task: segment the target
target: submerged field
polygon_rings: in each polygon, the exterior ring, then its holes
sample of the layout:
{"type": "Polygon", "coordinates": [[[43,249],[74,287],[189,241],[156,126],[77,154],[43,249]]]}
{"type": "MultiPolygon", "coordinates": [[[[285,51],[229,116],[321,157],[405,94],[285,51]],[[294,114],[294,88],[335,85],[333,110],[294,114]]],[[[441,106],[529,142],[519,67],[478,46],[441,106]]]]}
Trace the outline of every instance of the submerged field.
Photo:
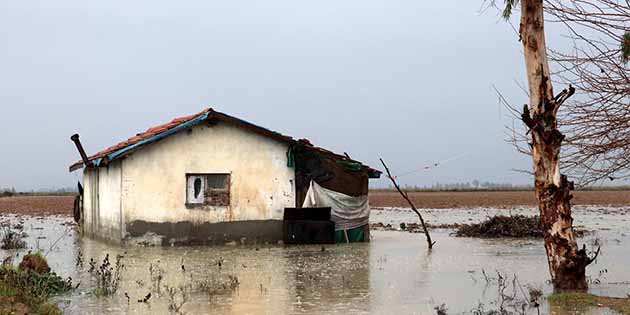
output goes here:
{"type": "MultiPolygon", "coordinates": [[[[71,277],[78,288],[54,299],[65,313],[140,314],[148,313],[227,314],[367,314],[434,314],[443,306],[447,314],[486,314],[501,307],[515,314],[539,314],[529,299],[531,290],[542,290],[540,314],[617,314],[604,301],[587,296],[583,305],[558,297],[547,298],[551,291],[542,239],[487,239],[454,237],[452,229],[432,228],[432,236],[437,242],[432,252],[428,252],[423,234],[396,231],[401,223],[417,222],[416,216],[407,209],[389,205],[372,209],[371,223],[393,226],[390,230],[372,229],[372,242],[319,246],[287,246],[279,245],[195,247],[123,247],[80,237],[75,231],[71,217],[0,214],[0,222],[23,225],[28,249],[19,250],[20,255],[38,249],[45,253],[51,268],[64,278],[71,277]],[[119,288],[109,296],[100,295],[98,278],[90,270],[92,264],[98,269],[108,253],[113,266],[116,255],[122,255],[119,288]]],[[[630,259],[629,206],[577,205],[575,209],[575,225],[590,232],[577,240],[591,249],[601,245],[602,253],[595,263],[587,269],[591,294],[623,298],[630,293],[630,259]]],[[[498,213],[532,215],[537,212],[532,206],[480,207],[470,205],[465,208],[432,208],[423,210],[429,223],[435,226],[478,222],[498,213]]],[[[51,206],[30,206],[29,214],[54,213],[51,206]]],[[[10,254],[5,250],[0,250],[0,259],[10,254]]],[[[62,208],[58,198],[54,207],[62,208]]]]}

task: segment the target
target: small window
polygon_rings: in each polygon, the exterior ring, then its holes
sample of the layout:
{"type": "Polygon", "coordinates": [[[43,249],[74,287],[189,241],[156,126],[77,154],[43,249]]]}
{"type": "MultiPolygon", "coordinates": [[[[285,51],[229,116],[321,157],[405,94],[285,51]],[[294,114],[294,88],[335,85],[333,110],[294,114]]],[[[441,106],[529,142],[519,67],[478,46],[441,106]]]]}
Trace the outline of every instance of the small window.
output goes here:
{"type": "Polygon", "coordinates": [[[186,204],[193,206],[201,206],[205,205],[212,206],[229,206],[229,198],[230,176],[229,174],[187,174],[187,197],[186,204]]]}

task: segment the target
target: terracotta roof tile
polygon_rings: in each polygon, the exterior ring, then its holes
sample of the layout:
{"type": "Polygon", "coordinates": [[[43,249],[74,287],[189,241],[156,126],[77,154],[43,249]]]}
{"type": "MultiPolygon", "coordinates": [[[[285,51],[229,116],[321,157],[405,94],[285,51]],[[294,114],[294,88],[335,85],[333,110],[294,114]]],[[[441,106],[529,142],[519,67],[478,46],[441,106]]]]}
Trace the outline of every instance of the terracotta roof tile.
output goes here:
{"type": "Polygon", "coordinates": [[[116,144],[96,153],[95,155],[89,156],[89,160],[93,160],[104,156],[125,147],[136,143],[147,138],[165,131],[182,123],[193,119],[198,116],[203,114],[209,111],[211,109],[207,109],[195,114],[176,118],[167,123],[150,127],[146,131],[138,133],[134,136],[117,144],[116,144]]]}
{"type": "MultiPolygon", "coordinates": [[[[257,126],[240,119],[215,111],[211,108],[207,108],[202,111],[195,114],[175,118],[166,123],[150,127],[146,131],[138,133],[134,136],[128,139],[107,148],[87,158],[91,161],[103,157],[118,150],[137,143],[143,140],[171,129],[191,120],[199,116],[210,112],[220,119],[224,119],[230,122],[236,123],[237,125],[244,126],[250,129],[283,142],[295,143],[296,141],[292,138],[262,127],[257,126]]],[[[299,139],[300,142],[318,151],[333,155],[344,160],[348,158],[335,153],[312,145],[308,139],[299,139]]],[[[69,167],[71,171],[81,167],[84,161],[78,161],[69,167]]]]}

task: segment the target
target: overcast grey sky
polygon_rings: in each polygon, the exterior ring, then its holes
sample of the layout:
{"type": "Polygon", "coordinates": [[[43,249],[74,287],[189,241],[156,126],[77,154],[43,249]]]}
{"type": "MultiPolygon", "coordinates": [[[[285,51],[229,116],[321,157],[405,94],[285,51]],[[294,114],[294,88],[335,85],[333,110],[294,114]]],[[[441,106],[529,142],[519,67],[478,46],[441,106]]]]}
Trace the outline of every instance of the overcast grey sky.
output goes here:
{"type": "Polygon", "coordinates": [[[77,175],[68,173],[68,164],[80,158],[68,137],[77,131],[90,154],[154,125],[211,106],[216,109],[298,138],[305,137],[320,146],[348,154],[377,168],[381,155],[399,173],[457,156],[461,157],[433,169],[400,178],[403,184],[429,185],[433,183],[482,180],[529,184],[529,177],[509,169],[530,168],[527,157],[518,155],[504,140],[504,124],[512,124],[505,110],[500,108],[491,84],[496,84],[513,103],[524,104],[527,98],[513,80],[524,81],[524,66],[520,45],[513,29],[499,18],[495,9],[480,14],[481,1],[398,1],[394,0],[318,1],[270,0],[262,1],[0,1],[0,187],[12,186],[20,190],[73,186],[77,175]]]}

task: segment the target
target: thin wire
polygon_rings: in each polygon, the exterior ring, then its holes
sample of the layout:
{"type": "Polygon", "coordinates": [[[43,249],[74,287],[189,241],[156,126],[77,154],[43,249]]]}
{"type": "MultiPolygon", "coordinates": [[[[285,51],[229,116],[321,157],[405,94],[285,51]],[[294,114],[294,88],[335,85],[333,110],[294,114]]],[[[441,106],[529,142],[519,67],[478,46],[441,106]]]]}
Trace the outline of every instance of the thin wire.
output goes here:
{"type": "Polygon", "coordinates": [[[429,164],[421,168],[405,172],[394,176],[394,179],[404,176],[412,174],[418,172],[426,170],[429,170],[437,167],[448,162],[456,160],[468,155],[468,153],[464,153],[444,160],[429,164]]]}

